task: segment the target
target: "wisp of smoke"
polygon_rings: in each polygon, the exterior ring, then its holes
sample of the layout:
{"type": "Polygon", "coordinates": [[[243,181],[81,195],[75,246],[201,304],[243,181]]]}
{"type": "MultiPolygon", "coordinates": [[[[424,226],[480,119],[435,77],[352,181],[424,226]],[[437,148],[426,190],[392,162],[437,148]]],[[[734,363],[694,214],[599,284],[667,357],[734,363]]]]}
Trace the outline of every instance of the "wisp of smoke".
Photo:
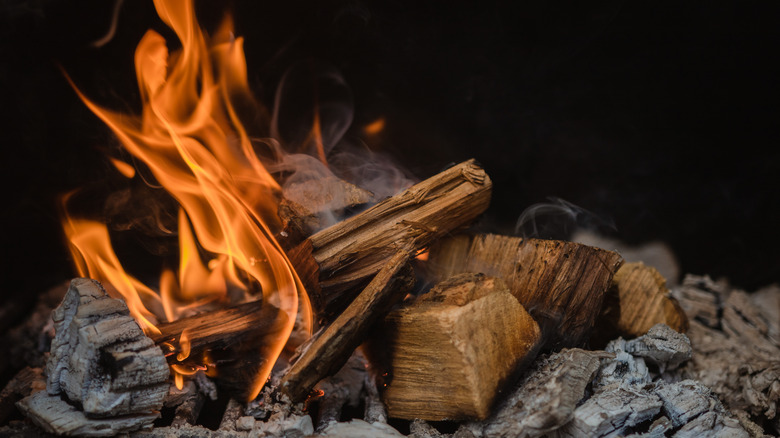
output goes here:
{"type": "Polygon", "coordinates": [[[525,238],[566,239],[575,231],[582,228],[589,229],[606,228],[610,230],[616,230],[615,225],[611,219],[600,217],[596,214],[560,198],[548,197],[550,202],[533,204],[524,210],[518,218],[515,228],[515,233],[525,238]]]}

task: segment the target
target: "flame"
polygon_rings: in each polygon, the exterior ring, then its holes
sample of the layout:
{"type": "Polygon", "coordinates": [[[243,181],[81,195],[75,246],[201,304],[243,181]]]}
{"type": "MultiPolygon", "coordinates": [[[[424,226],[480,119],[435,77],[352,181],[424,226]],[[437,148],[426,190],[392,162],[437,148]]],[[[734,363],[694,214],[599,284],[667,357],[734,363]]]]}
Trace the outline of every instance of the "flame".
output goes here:
{"type": "MultiPolygon", "coordinates": [[[[158,321],[178,319],[186,310],[208,301],[226,301],[229,288],[241,288],[250,300],[248,282],[259,284],[266,304],[271,300],[285,314],[283,336],[261,347],[264,365],[251,383],[251,399],[259,393],[290,334],[299,311],[310,329],[311,315],[307,297],[298,277],[273,235],[279,226],[276,212],[281,188],[263,165],[238,117],[237,103],[253,99],[248,85],[242,38],[233,37],[231,20],[227,19],[212,37],[206,36],[198,26],[192,2],[173,0],[155,0],[154,4],[161,19],[174,30],[181,43],[181,49],[169,55],[164,38],[153,30],[147,31],[135,50],[136,72],[143,108],[139,116],[122,114],[102,107],[90,100],[68,79],[80,98],[114,133],[128,152],[147,166],[155,178],[179,203],[178,227],[180,250],[178,274],[168,269],[161,273],[159,294],[125,272],[112,247],[106,226],[101,223],[74,219],[66,214],[63,223],[79,274],[110,283],[127,302],[132,314],[147,332],[154,332],[158,321]],[[209,262],[203,263],[201,252],[208,254],[209,262]]],[[[182,375],[195,372],[191,368],[175,363],[177,386],[182,383],[182,375]]],[[[126,177],[134,176],[121,162],[113,161],[126,177]]],[[[180,348],[190,340],[182,335],[180,348]]]]}

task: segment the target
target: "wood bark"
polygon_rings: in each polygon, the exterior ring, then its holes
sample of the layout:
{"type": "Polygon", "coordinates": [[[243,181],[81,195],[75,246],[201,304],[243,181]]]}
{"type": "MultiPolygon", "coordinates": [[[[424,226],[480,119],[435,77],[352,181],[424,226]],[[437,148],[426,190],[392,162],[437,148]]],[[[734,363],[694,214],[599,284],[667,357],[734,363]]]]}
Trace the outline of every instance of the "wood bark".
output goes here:
{"type": "Polygon", "coordinates": [[[417,184],[399,194],[385,200],[365,211],[315,234],[300,245],[310,250],[296,250],[289,256],[298,271],[310,271],[313,262],[320,269],[315,279],[303,278],[315,309],[323,316],[331,318],[345,308],[358,292],[400,248],[409,246],[416,250],[423,249],[436,239],[468,225],[488,208],[490,200],[492,182],[483,169],[472,159],[448,169],[417,184]]]}
{"type": "Polygon", "coordinates": [[[524,359],[533,358],[540,341],[539,327],[500,279],[490,278],[480,274],[464,274],[441,283],[428,293],[421,296],[413,303],[393,311],[386,317],[378,334],[369,344],[376,366],[385,367],[388,374],[383,395],[390,417],[396,418],[434,420],[486,418],[503,385],[512,381],[524,359]]]}
{"type": "Polygon", "coordinates": [[[295,402],[304,400],[309,394],[314,385],[323,378],[336,372],[344,365],[352,352],[365,340],[369,327],[389,311],[390,307],[399,301],[414,286],[414,274],[408,262],[410,253],[408,248],[395,253],[360,294],[330,325],[325,328],[307,345],[280,382],[280,389],[295,402]]]}
{"type": "Polygon", "coordinates": [[[615,252],[571,242],[533,239],[488,234],[471,236],[462,235],[437,241],[430,250],[427,268],[433,278],[442,279],[461,272],[479,272],[504,279],[511,292],[539,323],[543,331],[547,347],[578,346],[586,340],[600,312],[604,297],[611,283],[613,276],[622,264],[623,258],[615,252]]]}
{"type": "Polygon", "coordinates": [[[631,337],[635,337],[643,335],[655,325],[661,323],[666,325],[679,332],[685,333],[688,328],[688,319],[682,308],[666,286],[666,281],[656,269],[641,262],[623,263],[614,276],[601,313],[599,330],[609,330],[607,338],[611,339],[619,335],[631,337]]]}
{"type": "Polygon", "coordinates": [[[85,414],[91,417],[102,417],[140,413],[145,414],[159,410],[168,391],[169,370],[164,355],[158,346],[142,332],[138,324],[130,315],[124,301],[110,298],[100,284],[93,280],[79,278],[73,280],[63,302],[53,313],[56,334],[51,347],[51,354],[46,366],[48,394],[56,396],[62,393],[72,401],[80,403],[85,414]]]}

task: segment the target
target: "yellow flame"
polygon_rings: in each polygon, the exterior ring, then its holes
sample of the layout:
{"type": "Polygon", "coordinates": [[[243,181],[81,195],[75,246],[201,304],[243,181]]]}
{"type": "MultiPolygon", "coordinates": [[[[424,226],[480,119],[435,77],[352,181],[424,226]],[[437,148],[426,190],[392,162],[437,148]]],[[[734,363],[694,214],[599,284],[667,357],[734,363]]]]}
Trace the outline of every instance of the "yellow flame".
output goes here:
{"type": "Polygon", "coordinates": [[[155,0],[154,4],[161,19],[174,30],[182,45],[179,51],[170,56],[164,38],[153,30],[147,31],[136,48],[135,66],[143,109],[139,116],[129,116],[101,107],[89,99],[71,82],[79,97],[113,131],[128,152],[147,166],[156,179],[180,204],[179,225],[180,259],[178,276],[170,270],[162,271],[160,296],[125,272],[112,249],[105,225],[66,217],[63,221],[80,274],[112,284],[128,303],[132,313],[146,329],[154,332],[156,320],[176,320],[187,306],[206,300],[223,300],[229,287],[247,288],[237,272],[243,272],[254,282],[259,283],[263,300],[271,298],[286,316],[281,337],[257,347],[265,360],[262,368],[250,383],[252,399],[260,391],[288,338],[299,311],[303,314],[307,327],[311,327],[310,307],[299,278],[272,233],[280,226],[276,214],[280,191],[278,184],[262,164],[239,118],[235,105],[236,99],[251,99],[241,38],[233,38],[231,21],[227,19],[211,39],[198,27],[191,1],[155,0]],[[210,261],[204,264],[201,252],[209,255],[210,261]]]}

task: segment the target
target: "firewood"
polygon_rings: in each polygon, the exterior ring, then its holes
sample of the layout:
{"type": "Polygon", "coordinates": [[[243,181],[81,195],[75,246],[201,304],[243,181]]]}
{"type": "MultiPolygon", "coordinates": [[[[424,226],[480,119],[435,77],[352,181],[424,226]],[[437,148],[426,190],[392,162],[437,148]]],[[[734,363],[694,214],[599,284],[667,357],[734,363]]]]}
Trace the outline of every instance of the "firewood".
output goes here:
{"type": "Polygon", "coordinates": [[[365,340],[368,330],[374,322],[383,317],[414,285],[414,276],[409,262],[410,254],[409,249],[400,249],[387,262],[355,300],[329,325],[325,328],[308,344],[281,380],[280,390],[295,402],[304,400],[316,383],[326,376],[334,374],[345,364],[352,352],[365,340]]]}
{"type": "Polygon", "coordinates": [[[431,420],[482,418],[487,417],[502,384],[512,381],[524,358],[533,358],[540,339],[539,327],[500,279],[486,277],[480,274],[463,274],[441,283],[428,293],[421,296],[412,304],[392,311],[385,319],[378,334],[369,344],[372,358],[380,366],[384,365],[389,375],[383,396],[390,417],[431,420]]]}
{"type": "Polygon", "coordinates": [[[117,416],[105,418],[91,418],[86,416],[84,412],[65,401],[58,395],[51,395],[44,391],[40,391],[24,399],[17,404],[21,411],[37,425],[47,432],[59,435],[104,437],[120,435],[150,427],[153,421],[161,416],[158,411],[117,416]]]}
{"type": "Polygon", "coordinates": [[[643,335],[656,324],[662,323],[681,333],[687,332],[688,326],[688,319],[677,300],[671,296],[671,292],[666,288],[666,281],[656,269],[645,265],[641,262],[623,264],[613,277],[612,286],[607,294],[602,312],[601,325],[611,328],[609,338],[614,338],[616,333],[623,336],[634,337],[643,335]]]}
{"type": "Polygon", "coordinates": [[[32,368],[28,367],[23,369],[12,378],[6,385],[0,393],[0,424],[4,424],[6,419],[14,409],[14,404],[18,401],[28,396],[34,391],[39,391],[45,388],[45,380],[42,375],[42,368],[32,368]]]}
{"type": "Polygon", "coordinates": [[[255,338],[273,335],[279,332],[285,323],[286,314],[280,313],[279,309],[268,303],[258,300],[195,315],[179,319],[175,321],[158,325],[159,333],[151,333],[150,337],[156,344],[165,346],[165,351],[169,361],[173,362],[177,361],[176,356],[182,349],[181,335],[186,332],[189,356],[183,363],[197,363],[205,352],[216,352],[227,349],[235,345],[248,342],[255,338]]]}
{"type": "Polygon", "coordinates": [[[526,373],[516,391],[500,404],[495,412],[479,426],[483,435],[493,437],[538,437],[546,435],[566,424],[572,419],[578,402],[582,400],[588,386],[598,370],[601,360],[613,355],[602,351],[587,351],[579,349],[565,349],[548,357],[540,358],[532,368],[526,373]]]}
{"type": "MultiPolygon", "coordinates": [[[[131,414],[148,414],[161,408],[168,389],[169,370],[163,352],[152,340],[145,336],[137,322],[131,317],[124,301],[110,298],[99,283],[91,279],[78,278],[73,280],[60,306],[53,312],[56,334],[51,347],[51,354],[46,366],[48,393],[53,396],[66,395],[71,401],[80,403],[86,416],[101,417],[131,414]]],[[[35,403],[28,406],[32,409],[43,405],[35,403]]],[[[43,418],[43,413],[37,413],[43,418]]]]}
{"type": "Polygon", "coordinates": [[[571,242],[533,239],[487,234],[474,236],[462,235],[440,240],[431,246],[427,266],[430,275],[435,279],[442,279],[461,272],[478,272],[502,278],[507,284],[510,291],[531,314],[542,328],[547,347],[578,346],[586,339],[600,311],[604,296],[610,285],[614,274],[622,264],[622,257],[615,252],[571,242]]]}
{"type": "Polygon", "coordinates": [[[301,244],[305,248],[311,247],[310,251],[299,250],[289,257],[299,272],[319,268],[319,276],[307,282],[303,277],[313,305],[320,315],[331,318],[345,308],[364,284],[385,265],[395,253],[398,246],[410,245],[415,250],[423,249],[436,239],[469,224],[487,209],[490,201],[492,182],[483,169],[473,159],[452,167],[413,186],[401,193],[385,200],[365,211],[315,234],[301,244]]]}

